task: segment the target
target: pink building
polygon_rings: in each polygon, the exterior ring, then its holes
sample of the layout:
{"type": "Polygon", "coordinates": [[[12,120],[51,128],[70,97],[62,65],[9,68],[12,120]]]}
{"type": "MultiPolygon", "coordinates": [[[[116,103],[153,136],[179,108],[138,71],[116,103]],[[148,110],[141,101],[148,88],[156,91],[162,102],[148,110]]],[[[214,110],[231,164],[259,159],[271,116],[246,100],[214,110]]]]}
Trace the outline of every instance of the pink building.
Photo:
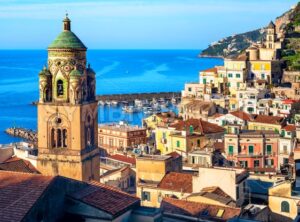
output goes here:
{"type": "Polygon", "coordinates": [[[274,171],[279,170],[278,158],[279,142],[280,137],[278,133],[271,131],[242,131],[238,134],[226,134],[224,139],[225,141],[225,151],[227,158],[227,160],[231,161],[234,165],[244,167],[249,169],[252,171],[263,171],[261,172],[270,171],[274,171]]]}

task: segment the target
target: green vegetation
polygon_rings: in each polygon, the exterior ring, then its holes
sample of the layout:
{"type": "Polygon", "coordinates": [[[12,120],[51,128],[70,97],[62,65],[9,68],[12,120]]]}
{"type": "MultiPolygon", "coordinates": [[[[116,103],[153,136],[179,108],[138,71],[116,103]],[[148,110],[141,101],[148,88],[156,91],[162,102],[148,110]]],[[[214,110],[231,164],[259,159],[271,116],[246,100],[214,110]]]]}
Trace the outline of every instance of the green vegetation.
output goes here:
{"type": "Polygon", "coordinates": [[[231,36],[219,41],[215,44],[210,46],[206,49],[202,51],[201,56],[210,56],[229,57],[236,56],[238,55],[250,46],[252,43],[257,42],[262,40],[263,36],[263,34],[259,28],[258,30],[256,30],[240,34],[233,36],[231,36]]]}
{"type": "Polygon", "coordinates": [[[286,64],[287,69],[293,71],[300,71],[300,19],[300,3],[298,3],[298,4],[291,14],[291,21],[285,28],[286,35],[285,42],[285,47],[281,54],[282,58],[282,59],[286,64]]]}

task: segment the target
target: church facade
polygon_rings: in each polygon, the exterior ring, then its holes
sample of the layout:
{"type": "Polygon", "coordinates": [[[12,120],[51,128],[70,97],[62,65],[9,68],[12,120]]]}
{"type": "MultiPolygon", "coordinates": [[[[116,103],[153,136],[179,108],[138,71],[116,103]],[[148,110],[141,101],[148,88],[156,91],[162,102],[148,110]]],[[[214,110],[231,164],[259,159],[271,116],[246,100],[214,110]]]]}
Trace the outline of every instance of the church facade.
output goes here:
{"type": "Polygon", "coordinates": [[[98,125],[98,114],[97,103],[95,93],[95,72],[87,65],[86,56],[87,49],[81,41],[71,30],[71,22],[67,15],[63,22],[63,30],[53,42],[48,46],[48,67],[44,67],[39,74],[39,89],[38,118],[38,153],[37,169],[44,175],[59,175],[83,181],[95,180],[99,181],[99,153],[97,137],[98,125]]]}

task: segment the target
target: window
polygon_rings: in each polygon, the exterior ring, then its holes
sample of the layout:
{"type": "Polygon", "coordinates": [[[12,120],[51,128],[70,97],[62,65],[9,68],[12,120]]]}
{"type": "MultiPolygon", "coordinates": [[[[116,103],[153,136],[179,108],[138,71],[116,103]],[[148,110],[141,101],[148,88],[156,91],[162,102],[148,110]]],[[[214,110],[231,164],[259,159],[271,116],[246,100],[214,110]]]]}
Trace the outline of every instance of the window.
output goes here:
{"type": "Polygon", "coordinates": [[[261,78],[264,79],[265,79],[265,74],[261,74],[261,78]]]}
{"type": "Polygon", "coordinates": [[[240,88],[240,83],[238,81],[237,86],[237,88],[240,88]]]}
{"type": "Polygon", "coordinates": [[[230,87],[231,85],[230,81],[228,84],[227,82],[227,86],[230,87]]]}
{"type": "Polygon", "coordinates": [[[229,146],[228,149],[228,151],[229,155],[233,155],[233,146],[229,146]]]}
{"type": "Polygon", "coordinates": [[[288,147],[289,146],[285,145],[283,147],[283,153],[286,154],[288,153],[288,147]]]}
{"type": "Polygon", "coordinates": [[[236,74],[236,78],[240,78],[240,74],[236,74]]]}
{"type": "Polygon", "coordinates": [[[200,147],[200,139],[198,139],[197,142],[197,146],[200,147]]]}
{"type": "Polygon", "coordinates": [[[203,84],[206,84],[206,79],[204,77],[203,82],[203,84]]]}
{"type": "Polygon", "coordinates": [[[190,125],[189,130],[190,134],[193,134],[194,133],[194,129],[192,125],[190,125]]]}
{"type": "Polygon", "coordinates": [[[260,165],[260,161],[258,160],[254,160],[254,167],[259,167],[260,165]]]}
{"type": "Polygon", "coordinates": [[[281,212],[289,213],[290,211],[289,207],[290,209],[290,207],[288,202],[286,201],[282,201],[281,204],[281,212]]]}
{"type": "Polygon", "coordinates": [[[249,154],[253,154],[254,150],[254,146],[253,145],[249,145],[248,148],[248,150],[249,154]]]}
{"type": "Polygon", "coordinates": [[[216,215],[216,217],[222,218],[225,210],[223,209],[219,209],[216,215]]]}
{"type": "Polygon", "coordinates": [[[233,76],[232,72],[231,74],[230,72],[228,75],[228,78],[232,78],[233,76]]]}
{"type": "Polygon", "coordinates": [[[266,166],[271,167],[273,167],[274,163],[274,160],[272,159],[266,159],[266,164],[265,162],[266,166]]]}
{"type": "Polygon", "coordinates": [[[248,161],[240,161],[240,163],[241,167],[246,168],[248,167],[248,161]]]}
{"type": "Polygon", "coordinates": [[[57,83],[57,96],[63,96],[64,95],[64,91],[63,82],[62,80],[58,80],[57,83]]]}
{"type": "Polygon", "coordinates": [[[144,191],[142,193],[142,200],[150,201],[151,197],[150,196],[150,192],[144,191]]]}
{"type": "Polygon", "coordinates": [[[266,146],[267,150],[267,155],[271,155],[272,153],[272,145],[268,145],[266,146]]]}
{"type": "Polygon", "coordinates": [[[238,201],[239,197],[239,186],[237,186],[236,189],[236,198],[238,201]]]}
{"type": "Polygon", "coordinates": [[[176,144],[176,145],[179,149],[180,145],[180,141],[177,141],[176,144]]]}
{"type": "Polygon", "coordinates": [[[232,104],[232,109],[235,109],[235,104],[232,104]]]}

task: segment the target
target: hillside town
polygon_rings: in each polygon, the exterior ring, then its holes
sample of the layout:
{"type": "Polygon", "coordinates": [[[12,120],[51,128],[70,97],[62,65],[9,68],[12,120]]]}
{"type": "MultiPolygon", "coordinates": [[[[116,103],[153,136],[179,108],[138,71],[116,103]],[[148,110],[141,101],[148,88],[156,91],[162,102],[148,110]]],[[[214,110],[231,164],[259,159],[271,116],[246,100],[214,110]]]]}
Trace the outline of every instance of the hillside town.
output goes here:
{"type": "MultiPolygon", "coordinates": [[[[281,26],[287,26],[294,19],[271,21],[265,28],[265,37],[263,41],[254,43],[237,57],[224,59],[224,65],[210,68],[199,72],[199,82],[187,83],[183,86],[178,112],[156,112],[143,119],[142,126],[129,125],[125,122],[102,124],[98,123],[98,104],[95,93],[95,72],[87,62],[87,48],[71,30],[71,22],[67,15],[63,21],[63,31],[48,48],[48,63],[39,74],[39,90],[37,143],[24,142],[0,145],[0,221],[145,221],[149,222],[168,221],[228,221],[232,222],[255,221],[272,222],[299,221],[300,203],[300,184],[296,177],[300,175],[300,71],[289,68],[282,59],[282,52],[286,47],[286,40],[291,35],[281,26]]],[[[293,34],[300,33],[300,26],[293,28],[293,34]]]]}

